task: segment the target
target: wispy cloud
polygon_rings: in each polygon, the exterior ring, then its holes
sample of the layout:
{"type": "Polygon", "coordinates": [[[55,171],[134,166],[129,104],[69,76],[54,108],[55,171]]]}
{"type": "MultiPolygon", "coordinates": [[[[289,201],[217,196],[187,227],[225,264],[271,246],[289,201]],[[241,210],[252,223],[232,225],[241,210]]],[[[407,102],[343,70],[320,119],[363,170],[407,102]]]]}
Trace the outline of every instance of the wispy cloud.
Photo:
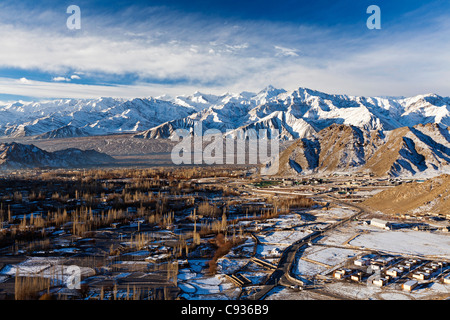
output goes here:
{"type": "MultiPolygon", "coordinates": [[[[195,86],[183,85],[153,84],[143,83],[136,83],[129,85],[94,85],[78,84],[67,82],[52,82],[29,80],[23,77],[19,80],[8,78],[4,78],[0,77],[0,92],[5,94],[17,96],[23,96],[25,92],[27,96],[34,97],[38,99],[63,98],[86,98],[111,97],[120,98],[153,97],[160,96],[162,91],[171,96],[183,94],[191,94],[199,88],[195,86]]],[[[220,94],[224,92],[222,87],[210,87],[212,93],[220,94]]]]}
{"type": "Polygon", "coordinates": [[[294,57],[298,56],[297,51],[296,49],[292,49],[279,46],[275,46],[275,49],[279,51],[276,55],[279,56],[294,56],[294,57]]]}
{"type": "Polygon", "coordinates": [[[112,14],[90,13],[83,15],[82,30],[70,31],[65,28],[66,13],[50,9],[39,12],[35,9],[22,12],[13,6],[3,6],[0,11],[0,39],[4,39],[0,53],[0,77],[2,68],[25,70],[37,70],[53,75],[52,81],[30,81],[28,74],[19,81],[5,76],[0,82],[0,93],[30,95],[38,97],[79,97],[83,92],[87,95],[138,95],[161,94],[189,89],[230,91],[257,90],[269,84],[290,89],[303,86],[325,91],[362,95],[413,95],[426,91],[449,95],[449,85],[441,80],[450,78],[449,62],[450,36],[440,31],[449,26],[448,22],[438,15],[430,20],[430,27],[417,30],[410,30],[392,26],[390,31],[383,29],[378,33],[368,30],[363,23],[358,32],[339,26],[325,26],[266,21],[212,19],[199,13],[173,12],[164,7],[148,7],[138,13],[148,19],[135,19],[137,8],[131,6],[122,12],[112,14]],[[88,79],[95,79],[95,84],[82,83],[88,79]],[[130,80],[116,82],[117,78],[130,80]],[[14,15],[14,20],[6,18],[14,15]]]}
{"type": "Polygon", "coordinates": [[[60,76],[56,76],[58,77],[54,77],[53,76],[52,81],[58,82],[67,81],[65,82],[69,82],[72,80],[69,78],[64,77],[60,76]]]}

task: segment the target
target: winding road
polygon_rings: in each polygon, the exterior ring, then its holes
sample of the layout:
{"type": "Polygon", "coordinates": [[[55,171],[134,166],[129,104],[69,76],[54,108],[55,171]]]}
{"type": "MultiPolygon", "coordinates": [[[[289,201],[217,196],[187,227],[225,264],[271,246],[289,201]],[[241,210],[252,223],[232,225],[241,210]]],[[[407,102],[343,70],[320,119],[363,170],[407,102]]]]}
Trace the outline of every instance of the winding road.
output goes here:
{"type": "MultiPolygon", "coordinates": [[[[248,297],[249,300],[259,300],[264,299],[267,294],[278,285],[282,285],[288,287],[297,285],[303,286],[306,284],[295,278],[291,273],[296,254],[303,246],[307,246],[309,242],[311,242],[320,237],[326,232],[334,229],[339,226],[348,222],[363,214],[369,213],[365,209],[357,205],[350,203],[343,203],[332,197],[327,195],[325,195],[330,201],[336,204],[348,207],[352,207],[358,210],[356,213],[337,222],[326,227],[320,231],[315,231],[307,236],[287,247],[283,252],[277,267],[270,276],[261,290],[248,297]]],[[[330,293],[320,292],[322,290],[314,289],[320,293],[330,296],[330,293]]],[[[340,298],[333,295],[332,298],[340,298]]]]}

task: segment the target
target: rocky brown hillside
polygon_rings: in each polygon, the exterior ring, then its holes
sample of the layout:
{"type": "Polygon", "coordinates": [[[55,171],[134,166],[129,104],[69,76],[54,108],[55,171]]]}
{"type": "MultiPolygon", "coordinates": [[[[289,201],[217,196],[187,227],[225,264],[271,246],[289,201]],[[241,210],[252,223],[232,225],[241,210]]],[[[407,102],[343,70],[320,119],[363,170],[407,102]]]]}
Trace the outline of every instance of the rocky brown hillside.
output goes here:
{"type": "Polygon", "coordinates": [[[392,214],[397,213],[413,213],[417,214],[426,213],[433,213],[448,214],[450,206],[450,175],[446,174],[421,182],[414,182],[401,185],[395,187],[381,192],[362,203],[374,210],[392,214]]]}
{"type": "Polygon", "coordinates": [[[280,175],[294,175],[321,172],[329,173],[338,172],[370,172],[378,176],[434,176],[450,171],[450,136],[449,131],[436,124],[419,125],[412,127],[402,127],[391,131],[367,130],[358,127],[340,124],[333,124],[327,128],[323,129],[313,136],[300,139],[295,142],[280,155],[280,175]]]}
{"type": "Polygon", "coordinates": [[[79,167],[83,167],[101,165],[114,162],[115,160],[109,155],[92,150],[82,150],[73,148],[61,150],[53,152],[48,152],[33,145],[26,145],[14,142],[12,143],[4,143],[0,144],[0,169],[18,169],[41,168],[56,168],[79,167]]]}

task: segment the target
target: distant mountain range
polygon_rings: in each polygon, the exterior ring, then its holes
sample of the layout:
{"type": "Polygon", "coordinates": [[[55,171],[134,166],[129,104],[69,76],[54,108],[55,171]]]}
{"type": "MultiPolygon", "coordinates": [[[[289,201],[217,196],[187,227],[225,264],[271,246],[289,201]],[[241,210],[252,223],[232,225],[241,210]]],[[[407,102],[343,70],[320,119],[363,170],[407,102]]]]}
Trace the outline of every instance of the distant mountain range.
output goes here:
{"type": "Polygon", "coordinates": [[[50,139],[125,133],[134,133],[133,137],[143,139],[165,139],[173,137],[177,129],[186,129],[193,133],[196,124],[201,122],[203,130],[217,129],[226,134],[232,135],[238,131],[247,132],[251,129],[266,129],[270,137],[277,129],[280,140],[296,140],[293,144],[281,154],[281,174],[365,170],[380,175],[402,175],[431,174],[450,171],[450,137],[448,129],[450,124],[450,98],[427,94],[407,98],[385,97],[363,97],[329,94],[305,88],[289,91],[270,86],[257,93],[243,92],[237,94],[227,93],[220,95],[205,94],[197,92],[192,95],[128,100],[108,98],[88,99],[63,99],[44,102],[15,102],[0,106],[0,134],[7,138],[30,137],[34,139],[50,139]]]}
{"type": "Polygon", "coordinates": [[[203,129],[218,129],[224,132],[238,129],[245,131],[249,129],[267,129],[270,134],[276,128],[280,133],[280,138],[284,140],[291,140],[305,137],[318,132],[332,124],[341,124],[350,125],[367,130],[391,130],[406,126],[410,127],[420,124],[434,123],[446,127],[450,124],[450,98],[441,97],[433,94],[421,95],[410,98],[393,98],[355,97],[344,95],[333,95],[303,88],[289,92],[269,87],[256,94],[243,93],[234,95],[228,94],[220,97],[203,95],[198,93],[191,97],[210,105],[184,118],[178,118],[164,123],[136,135],[143,138],[170,138],[176,129],[185,129],[192,130],[194,123],[201,121],[203,129]]]}
{"type": "Polygon", "coordinates": [[[127,100],[110,98],[86,99],[62,99],[43,102],[17,102],[0,105],[0,135],[11,137],[38,136],[42,138],[58,138],[85,135],[101,135],[126,132],[135,132],[138,138],[169,138],[176,129],[184,128],[191,130],[195,122],[202,121],[203,129],[218,129],[223,132],[238,129],[246,130],[251,128],[278,129],[281,133],[280,139],[290,140],[304,137],[319,131],[334,123],[351,125],[368,130],[391,130],[406,126],[410,127],[420,124],[434,123],[446,127],[450,125],[450,98],[433,94],[419,95],[411,98],[363,97],[329,94],[305,88],[289,91],[269,86],[258,93],[242,92],[238,94],[226,93],[222,95],[205,94],[197,92],[192,95],[169,98],[165,97],[127,100]]]}
{"type": "Polygon", "coordinates": [[[101,135],[126,132],[135,132],[148,129],[170,120],[185,117],[197,111],[195,107],[184,106],[167,101],[152,98],[146,99],[134,99],[130,100],[107,98],[100,98],[96,99],[63,99],[44,102],[16,102],[0,106],[0,135],[11,137],[41,136],[43,138],[57,138],[90,135],[101,135]]]}
{"type": "Polygon", "coordinates": [[[83,151],[78,149],[72,148],[51,152],[45,151],[33,145],[28,145],[16,143],[4,143],[0,144],[0,169],[21,169],[44,168],[68,168],[81,167],[96,166],[104,164],[111,164],[115,162],[114,158],[106,154],[98,152],[94,150],[87,150],[83,151]]]}

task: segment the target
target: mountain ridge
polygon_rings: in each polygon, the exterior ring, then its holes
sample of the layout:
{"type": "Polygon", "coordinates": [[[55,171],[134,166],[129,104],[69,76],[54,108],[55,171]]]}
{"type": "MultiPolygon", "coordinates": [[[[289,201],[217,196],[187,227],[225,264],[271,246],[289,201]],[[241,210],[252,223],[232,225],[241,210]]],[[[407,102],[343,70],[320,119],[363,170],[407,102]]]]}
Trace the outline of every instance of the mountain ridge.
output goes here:
{"type": "Polygon", "coordinates": [[[217,129],[223,132],[254,127],[270,118],[291,119],[289,123],[267,124],[269,129],[275,129],[275,125],[286,130],[282,139],[292,140],[303,136],[308,133],[301,130],[290,130],[289,128],[303,128],[300,122],[305,122],[317,132],[334,123],[357,126],[370,130],[391,130],[406,126],[411,127],[420,124],[437,123],[444,127],[450,126],[450,98],[430,93],[406,98],[352,96],[343,94],[331,94],[307,88],[300,88],[289,91],[269,86],[258,92],[225,93],[221,95],[207,94],[198,91],[191,95],[169,97],[124,99],[118,98],[78,99],[61,99],[38,102],[17,102],[0,105],[0,135],[7,137],[20,137],[45,135],[50,136],[52,131],[71,126],[91,135],[101,135],[128,132],[135,133],[138,138],[170,138],[174,131],[181,128],[191,130],[195,122],[202,122],[204,129],[217,129]],[[297,126],[294,121],[300,121],[297,126]]]}
{"type": "Polygon", "coordinates": [[[74,148],[65,149],[52,152],[45,151],[32,144],[22,144],[13,142],[11,143],[0,143],[0,169],[22,169],[45,168],[67,168],[78,167],[95,166],[114,163],[115,159],[108,155],[94,150],[82,150],[74,148]]]}
{"type": "Polygon", "coordinates": [[[366,130],[362,128],[340,124],[333,124],[310,138],[299,139],[280,154],[279,161],[280,175],[292,175],[316,173],[351,172],[369,172],[377,176],[421,176],[425,177],[437,175],[443,173],[450,173],[450,132],[436,124],[417,125],[412,127],[401,127],[388,132],[366,130]]]}
{"type": "Polygon", "coordinates": [[[378,176],[427,175],[450,171],[450,98],[431,93],[412,97],[362,97],[339,94],[330,94],[306,88],[288,91],[269,86],[258,92],[225,93],[220,95],[206,94],[198,91],[191,95],[171,97],[123,99],[115,98],[81,99],[63,99],[44,102],[16,103],[0,106],[0,131],[10,139],[32,136],[32,141],[124,133],[130,134],[131,139],[169,139],[176,136],[178,129],[184,129],[193,134],[203,134],[210,129],[218,130],[225,136],[241,136],[252,131],[267,130],[267,137],[293,142],[280,156],[280,174],[302,174],[322,172],[353,171],[371,172],[378,176]],[[202,131],[193,130],[201,127],[202,131]]]}

